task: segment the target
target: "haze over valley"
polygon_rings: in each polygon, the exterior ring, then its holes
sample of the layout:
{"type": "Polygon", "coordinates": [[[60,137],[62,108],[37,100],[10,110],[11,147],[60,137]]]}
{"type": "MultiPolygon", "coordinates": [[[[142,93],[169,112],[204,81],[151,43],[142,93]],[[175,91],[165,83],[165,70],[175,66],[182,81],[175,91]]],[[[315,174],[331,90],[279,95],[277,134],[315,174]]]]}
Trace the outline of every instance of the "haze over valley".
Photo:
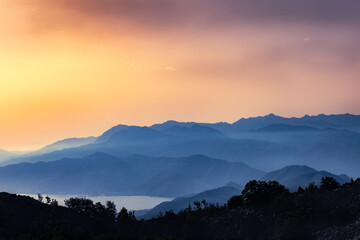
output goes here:
{"type": "Polygon", "coordinates": [[[214,124],[170,121],[145,127],[119,125],[112,128],[97,137],[67,139],[56,142],[36,151],[16,156],[4,154],[8,159],[0,164],[0,185],[3,191],[32,194],[41,193],[60,195],[117,196],[131,196],[178,197],[221,187],[232,181],[242,186],[254,179],[276,180],[293,190],[300,186],[304,186],[313,181],[319,184],[322,176],[334,176],[341,184],[349,181],[351,177],[357,178],[360,171],[360,116],[350,114],[307,116],[300,118],[285,118],[271,114],[266,116],[242,119],[232,124],[223,122],[214,124]],[[283,171],[281,179],[270,172],[293,166],[299,172],[283,171]]]}
{"type": "Polygon", "coordinates": [[[58,0],[0,0],[0,239],[62,240],[197,239],[360,240],[360,0],[58,0]]]}

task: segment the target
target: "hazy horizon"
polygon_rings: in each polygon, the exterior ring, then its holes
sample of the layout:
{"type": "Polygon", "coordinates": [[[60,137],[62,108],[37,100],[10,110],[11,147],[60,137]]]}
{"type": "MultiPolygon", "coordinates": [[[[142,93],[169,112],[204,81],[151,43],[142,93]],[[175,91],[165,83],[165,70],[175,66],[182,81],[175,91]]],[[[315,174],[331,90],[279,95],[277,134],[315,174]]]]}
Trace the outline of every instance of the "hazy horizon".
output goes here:
{"type": "Polygon", "coordinates": [[[271,112],[263,115],[249,116],[238,117],[235,121],[226,121],[222,120],[218,121],[202,121],[186,120],[182,121],[175,119],[170,119],[158,122],[154,122],[144,125],[139,125],[135,123],[127,123],[121,122],[107,127],[107,128],[100,130],[98,129],[94,130],[99,133],[95,135],[83,135],[77,136],[69,135],[71,136],[66,136],[62,138],[55,136],[49,141],[33,145],[28,145],[28,147],[21,148],[7,148],[0,146],[0,150],[4,150],[10,152],[22,154],[25,153],[35,151],[54,143],[65,139],[76,138],[98,137],[106,131],[117,125],[139,126],[142,127],[149,127],[156,124],[161,124],[169,121],[184,122],[208,123],[212,124],[223,122],[227,123],[232,124],[241,119],[253,118],[260,117],[264,117],[269,115],[273,115],[286,118],[301,118],[306,116],[310,116],[310,117],[322,115],[322,114],[327,115],[346,115],[344,114],[358,115],[360,114],[345,112],[347,113],[332,113],[328,114],[324,113],[313,114],[315,115],[306,114],[297,116],[291,115],[289,116],[276,114],[271,112]]]}
{"type": "Polygon", "coordinates": [[[360,52],[360,0],[0,0],[0,239],[293,239],[360,239],[360,52]]]}

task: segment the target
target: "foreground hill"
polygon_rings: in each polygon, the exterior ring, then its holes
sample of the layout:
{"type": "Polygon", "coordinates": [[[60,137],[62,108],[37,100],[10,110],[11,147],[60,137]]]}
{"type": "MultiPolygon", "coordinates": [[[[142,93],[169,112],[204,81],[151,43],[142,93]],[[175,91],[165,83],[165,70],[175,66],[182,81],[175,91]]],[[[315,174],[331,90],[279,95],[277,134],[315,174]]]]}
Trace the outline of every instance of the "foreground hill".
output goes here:
{"type": "Polygon", "coordinates": [[[177,213],[181,210],[186,208],[190,206],[194,207],[194,202],[200,202],[204,200],[210,204],[219,204],[220,206],[226,204],[229,199],[233,196],[241,194],[241,190],[237,188],[229,186],[226,186],[214,189],[189,196],[179,197],[171,201],[161,203],[141,216],[141,215],[137,218],[144,219],[149,219],[153,218],[158,217],[161,212],[163,214],[169,211],[174,211],[172,212],[177,213]]]}
{"type": "Polygon", "coordinates": [[[349,182],[350,178],[346,175],[335,175],[331,173],[324,171],[318,171],[312,168],[305,166],[300,166],[295,165],[291,166],[288,166],[284,168],[268,173],[261,179],[267,181],[274,180],[286,186],[291,190],[296,190],[299,186],[305,188],[310,182],[314,182],[316,185],[320,185],[321,179],[324,177],[332,177],[337,181],[342,184],[349,182]]]}
{"type": "MultiPolygon", "coordinates": [[[[0,224],[1,228],[0,235],[0,239],[52,239],[64,237],[60,239],[85,239],[92,234],[96,234],[97,223],[85,216],[80,215],[69,209],[62,207],[47,205],[29,197],[19,196],[12,194],[4,193],[0,193],[0,215],[1,213],[0,224]]],[[[102,231],[109,228],[107,226],[102,231]]]]}
{"type": "Polygon", "coordinates": [[[1,226],[0,237],[4,239],[144,239],[246,239],[250,240],[265,239],[273,239],[286,240],[290,239],[315,240],[331,239],[336,240],[355,240],[360,238],[360,179],[344,185],[340,187],[333,179],[324,179],[321,184],[320,188],[313,187],[297,192],[291,193],[281,185],[275,182],[252,181],[247,183],[242,193],[231,198],[226,205],[221,207],[204,202],[194,204],[194,207],[187,207],[178,213],[168,212],[157,218],[146,221],[137,221],[132,213],[122,208],[119,214],[111,203],[106,205],[96,204],[86,199],[70,199],[66,208],[44,204],[31,198],[4,193],[0,193],[0,222],[1,226]]]}
{"type": "Polygon", "coordinates": [[[234,163],[201,155],[196,155],[184,158],[155,158],[138,155],[120,158],[104,153],[96,153],[82,158],[68,158],[50,162],[41,162],[33,164],[23,163],[0,168],[0,188],[4,191],[23,193],[72,194],[81,195],[144,195],[153,196],[174,197],[196,192],[201,192],[205,190],[222,186],[231,181],[243,184],[252,179],[260,179],[265,173],[242,163],[234,163]]]}
{"type": "Polygon", "coordinates": [[[360,180],[355,181],[350,184],[346,184],[341,187],[324,187],[324,189],[310,189],[305,191],[288,194],[279,195],[267,203],[261,204],[253,204],[236,207],[222,215],[210,224],[212,228],[215,238],[230,239],[331,239],[336,240],[345,239],[354,240],[360,238],[360,209],[358,204],[360,201],[360,180]]]}

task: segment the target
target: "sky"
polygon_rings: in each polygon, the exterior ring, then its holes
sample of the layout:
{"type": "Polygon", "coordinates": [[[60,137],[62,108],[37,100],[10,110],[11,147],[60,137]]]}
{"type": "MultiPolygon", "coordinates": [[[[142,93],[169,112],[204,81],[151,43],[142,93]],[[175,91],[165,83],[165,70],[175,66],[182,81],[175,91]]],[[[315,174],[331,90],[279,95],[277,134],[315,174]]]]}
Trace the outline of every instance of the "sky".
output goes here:
{"type": "Polygon", "coordinates": [[[0,0],[0,148],[10,150],[28,150],[38,148],[60,139],[71,137],[96,136],[116,124],[149,125],[169,120],[206,122],[235,121],[242,117],[249,117],[273,113],[284,116],[293,116],[346,113],[360,114],[360,1],[354,0],[140,0],[0,0]]]}

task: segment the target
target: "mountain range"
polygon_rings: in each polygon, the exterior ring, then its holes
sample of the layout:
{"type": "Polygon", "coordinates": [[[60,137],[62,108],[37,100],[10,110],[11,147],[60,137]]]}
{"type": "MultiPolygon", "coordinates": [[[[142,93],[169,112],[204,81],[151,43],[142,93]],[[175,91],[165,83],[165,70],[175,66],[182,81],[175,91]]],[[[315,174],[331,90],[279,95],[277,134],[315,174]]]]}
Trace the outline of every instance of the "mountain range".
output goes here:
{"type": "MultiPolygon", "coordinates": [[[[348,175],[337,175],[324,171],[318,171],[306,166],[289,166],[273,172],[266,173],[240,162],[231,162],[207,157],[203,155],[194,155],[182,158],[158,157],[150,157],[142,155],[132,155],[121,158],[104,153],[99,152],[80,158],[65,158],[58,161],[30,163],[23,163],[0,167],[0,190],[9,192],[35,194],[42,193],[60,195],[88,195],[92,196],[107,195],[112,196],[123,195],[141,195],[165,197],[171,197],[186,196],[181,202],[171,203],[169,206],[182,205],[194,199],[195,193],[199,193],[224,186],[240,189],[249,181],[254,179],[275,180],[283,184],[291,190],[296,190],[298,186],[304,187],[311,182],[320,183],[321,177],[334,177],[338,182],[343,183],[350,181],[348,175]]],[[[222,193],[215,198],[215,194],[219,191],[209,191],[213,194],[197,194],[212,203],[223,203],[229,194],[222,193]]]]}
{"type": "Polygon", "coordinates": [[[190,156],[185,158],[170,158],[166,157],[156,158],[138,155],[134,155],[124,158],[120,158],[104,153],[97,153],[81,158],[67,158],[52,162],[24,163],[0,167],[0,186],[2,191],[22,193],[72,194],[79,195],[140,195],[174,197],[223,186],[230,181],[243,184],[252,179],[261,178],[265,173],[239,162],[230,162],[199,155],[190,156]]]}
{"type": "Polygon", "coordinates": [[[222,122],[213,124],[207,123],[183,122],[170,121],[146,127],[119,125],[108,130],[98,137],[66,139],[46,147],[39,151],[24,155],[12,157],[7,161],[1,163],[2,166],[24,162],[54,161],[64,158],[79,158],[90,155],[96,152],[103,152],[119,157],[125,157],[133,154],[137,154],[158,157],[164,156],[171,157],[182,157],[199,154],[234,162],[242,162],[264,171],[272,171],[288,165],[306,165],[338,174],[346,173],[351,176],[356,177],[360,171],[359,161],[360,157],[360,116],[351,114],[306,116],[299,118],[284,118],[272,114],[262,117],[244,118],[232,124],[222,122]]]}
{"type": "Polygon", "coordinates": [[[344,174],[340,175],[336,175],[325,171],[318,171],[314,169],[307,166],[300,166],[294,165],[292,166],[288,166],[283,168],[266,174],[261,180],[269,181],[272,180],[276,181],[284,185],[293,191],[296,191],[299,186],[305,188],[310,182],[314,182],[315,184],[319,186],[321,182],[322,177],[331,177],[341,184],[349,182],[350,178],[344,174]]]}
{"type": "Polygon", "coordinates": [[[0,174],[0,186],[3,190],[24,193],[44,192],[54,194],[67,194],[144,195],[174,197],[182,196],[191,193],[197,193],[223,186],[230,181],[243,185],[249,180],[258,179],[276,180],[291,188],[305,185],[312,181],[318,183],[322,176],[333,176],[340,182],[348,181],[348,177],[342,174],[358,178],[360,170],[360,116],[352,114],[307,116],[300,118],[284,118],[271,114],[263,117],[241,119],[233,124],[225,123],[202,123],[169,121],[147,127],[120,125],[113,127],[98,137],[78,138],[65,139],[49,145],[37,151],[18,156],[8,156],[6,151],[0,154],[9,159],[1,163],[0,174]],[[323,169],[322,173],[313,169],[323,169]],[[307,165],[311,170],[300,166],[307,165]],[[281,177],[284,171],[287,178],[281,177]]]}

